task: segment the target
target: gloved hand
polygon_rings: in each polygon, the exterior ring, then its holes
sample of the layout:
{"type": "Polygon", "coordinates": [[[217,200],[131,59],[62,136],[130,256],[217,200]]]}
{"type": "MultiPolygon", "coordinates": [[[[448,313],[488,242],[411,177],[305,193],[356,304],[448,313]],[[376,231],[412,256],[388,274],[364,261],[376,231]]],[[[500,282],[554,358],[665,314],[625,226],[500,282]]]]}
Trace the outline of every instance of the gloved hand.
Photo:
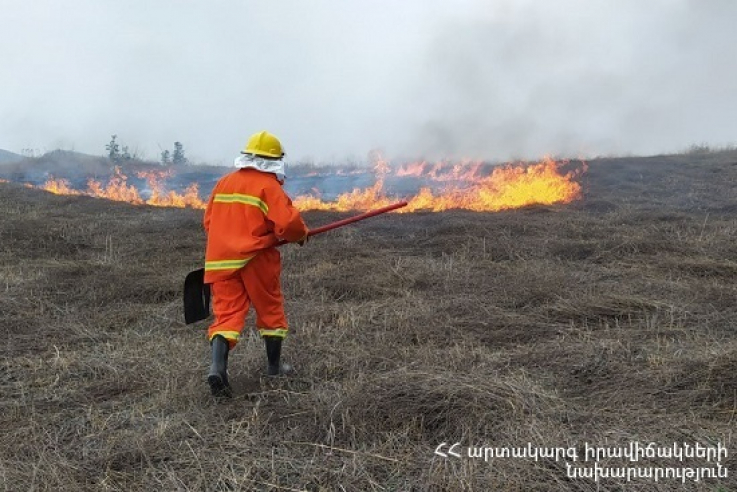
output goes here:
{"type": "Polygon", "coordinates": [[[305,245],[308,241],[309,236],[306,234],[303,238],[297,241],[297,244],[301,247],[305,245]]]}

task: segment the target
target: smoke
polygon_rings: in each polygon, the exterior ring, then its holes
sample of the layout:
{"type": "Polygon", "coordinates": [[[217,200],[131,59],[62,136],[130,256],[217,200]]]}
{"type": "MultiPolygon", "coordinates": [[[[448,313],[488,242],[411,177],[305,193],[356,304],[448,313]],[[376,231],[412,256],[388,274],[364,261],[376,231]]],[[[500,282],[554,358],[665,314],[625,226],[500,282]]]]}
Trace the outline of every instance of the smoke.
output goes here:
{"type": "Polygon", "coordinates": [[[407,153],[423,151],[433,156],[468,156],[484,158],[532,157],[546,153],[574,156],[631,153],[651,153],[680,150],[695,142],[729,143],[737,141],[737,124],[732,116],[737,108],[737,59],[734,55],[737,33],[731,23],[737,16],[737,3],[726,1],[585,2],[567,0],[555,2],[508,2],[494,12],[456,19],[436,29],[412,106],[419,108],[405,147],[407,153]]]}
{"type": "Polygon", "coordinates": [[[618,0],[506,0],[336,2],[332,0],[261,2],[220,1],[216,2],[78,0],[71,9],[64,2],[0,0],[3,14],[0,35],[0,65],[7,76],[0,77],[0,147],[8,150],[65,148],[100,155],[113,133],[121,143],[153,160],[180,140],[190,160],[229,164],[251,134],[266,128],[283,139],[289,159],[322,162],[364,160],[371,149],[382,149],[390,157],[466,158],[496,160],[539,157],[544,154],[569,156],[678,151],[694,143],[728,144],[736,141],[737,85],[737,31],[730,25],[737,16],[737,3],[727,0],[618,0]]]}

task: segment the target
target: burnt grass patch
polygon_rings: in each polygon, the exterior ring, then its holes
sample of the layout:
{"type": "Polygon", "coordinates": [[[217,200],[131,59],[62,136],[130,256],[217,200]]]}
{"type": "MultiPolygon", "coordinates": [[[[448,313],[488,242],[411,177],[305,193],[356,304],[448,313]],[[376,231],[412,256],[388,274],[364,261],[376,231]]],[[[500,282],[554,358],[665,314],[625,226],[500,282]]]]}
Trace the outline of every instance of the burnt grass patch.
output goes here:
{"type": "MultiPolygon", "coordinates": [[[[283,246],[283,285],[292,332],[285,345],[285,357],[298,368],[291,377],[267,381],[262,341],[252,333],[253,319],[229,362],[236,397],[225,402],[211,399],[205,380],[209,356],[204,323],[184,325],[180,291],[185,274],[201,265],[205,241],[201,211],[134,206],[82,197],[59,196],[0,182],[0,331],[0,484],[7,490],[298,490],[321,491],[346,490],[571,490],[735,490],[737,399],[737,225],[733,187],[737,174],[734,152],[599,160],[589,163],[583,200],[574,204],[490,213],[463,212],[391,214],[312,239],[305,247],[283,246]],[[728,445],[730,476],[697,483],[568,479],[564,462],[552,460],[449,460],[433,454],[440,442],[501,447],[538,446],[626,445],[633,440],[669,445],[679,442],[728,445]]],[[[348,214],[308,212],[304,218],[314,228],[348,214]]],[[[663,458],[649,461],[648,466],[703,465],[697,460],[675,462],[663,458]]]]}

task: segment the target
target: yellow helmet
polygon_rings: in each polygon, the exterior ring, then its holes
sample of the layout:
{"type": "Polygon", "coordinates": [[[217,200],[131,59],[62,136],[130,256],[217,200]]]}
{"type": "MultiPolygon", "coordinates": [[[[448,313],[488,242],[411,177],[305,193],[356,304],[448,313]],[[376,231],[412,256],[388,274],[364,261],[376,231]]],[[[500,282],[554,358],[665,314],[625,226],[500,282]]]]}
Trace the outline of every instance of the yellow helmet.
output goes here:
{"type": "Polygon", "coordinates": [[[248,141],[245,148],[241,153],[246,154],[250,154],[272,158],[282,158],[284,154],[281,143],[276,136],[265,131],[262,131],[251,136],[248,141]]]}

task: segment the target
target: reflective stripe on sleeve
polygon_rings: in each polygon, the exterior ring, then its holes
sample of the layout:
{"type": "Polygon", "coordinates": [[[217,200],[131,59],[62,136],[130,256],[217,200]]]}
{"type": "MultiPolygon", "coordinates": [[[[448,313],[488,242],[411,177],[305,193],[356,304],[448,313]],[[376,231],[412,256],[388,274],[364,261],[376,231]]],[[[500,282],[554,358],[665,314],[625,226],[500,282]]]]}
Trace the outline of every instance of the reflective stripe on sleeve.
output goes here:
{"type": "Polygon", "coordinates": [[[212,261],[205,261],[205,271],[230,270],[236,270],[246,265],[252,258],[245,259],[226,260],[212,261]]]}
{"type": "Polygon", "coordinates": [[[265,214],[268,212],[268,205],[262,200],[255,196],[237,193],[232,193],[228,194],[224,193],[217,193],[212,201],[215,203],[234,203],[250,205],[257,207],[265,214]]]}

